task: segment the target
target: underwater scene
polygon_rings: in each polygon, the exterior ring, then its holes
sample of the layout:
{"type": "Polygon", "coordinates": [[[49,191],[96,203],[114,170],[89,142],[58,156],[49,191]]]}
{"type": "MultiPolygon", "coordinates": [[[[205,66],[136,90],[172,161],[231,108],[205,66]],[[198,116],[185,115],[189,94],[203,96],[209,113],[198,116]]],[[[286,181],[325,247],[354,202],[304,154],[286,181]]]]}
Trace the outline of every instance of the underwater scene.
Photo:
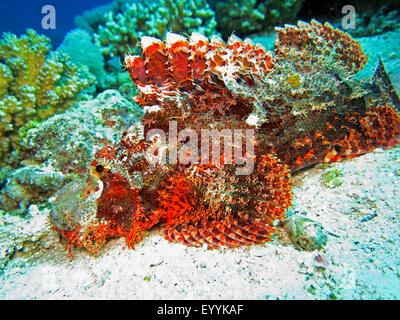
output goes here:
{"type": "Polygon", "coordinates": [[[120,0],[54,1],[2,0],[0,9],[0,300],[73,299],[198,300],[400,300],[400,3],[396,1],[336,0],[120,0]]]}

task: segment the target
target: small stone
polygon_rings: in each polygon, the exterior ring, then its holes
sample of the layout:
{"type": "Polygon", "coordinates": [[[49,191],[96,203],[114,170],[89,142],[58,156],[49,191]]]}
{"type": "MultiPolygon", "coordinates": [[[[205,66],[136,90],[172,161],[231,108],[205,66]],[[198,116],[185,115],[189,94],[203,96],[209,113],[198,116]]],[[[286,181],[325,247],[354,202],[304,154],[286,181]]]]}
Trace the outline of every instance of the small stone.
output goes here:
{"type": "Polygon", "coordinates": [[[314,266],[318,269],[325,269],[329,266],[329,262],[324,254],[320,253],[314,257],[314,266]]]}

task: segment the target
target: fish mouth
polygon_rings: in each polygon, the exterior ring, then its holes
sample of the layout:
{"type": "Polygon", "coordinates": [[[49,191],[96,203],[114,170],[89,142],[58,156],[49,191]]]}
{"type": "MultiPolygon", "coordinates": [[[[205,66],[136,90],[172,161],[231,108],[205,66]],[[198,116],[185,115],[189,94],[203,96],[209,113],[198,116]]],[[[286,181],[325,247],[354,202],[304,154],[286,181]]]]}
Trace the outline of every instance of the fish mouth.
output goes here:
{"type": "Polygon", "coordinates": [[[96,219],[98,205],[97,201],[101,196],[103,189],[103,183],[100,179],[91,176],[85,181],[73,181],[65,185],[56,193],[55,198],[50,215],[50,220],[56,228],[66,231],[72,231],[83,227],[96,219]]]}

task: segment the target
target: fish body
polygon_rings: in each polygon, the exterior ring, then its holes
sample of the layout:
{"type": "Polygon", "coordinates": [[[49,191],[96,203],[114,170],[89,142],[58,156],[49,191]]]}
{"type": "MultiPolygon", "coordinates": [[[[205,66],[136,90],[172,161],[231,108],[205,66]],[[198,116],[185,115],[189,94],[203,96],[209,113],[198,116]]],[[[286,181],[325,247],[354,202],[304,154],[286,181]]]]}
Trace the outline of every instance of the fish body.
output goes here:
{"type": "MultiPolygon", "coordinates": [[[[159,223],[164,223],[164,233],[167,240],[195,246],[220,247],[234,247],[272,241],[276,230],[276,222],[283,220],[292,200],[290,177],[292,173],[320,162],[333,162],[361,155],[377,148],[389,148],[400,143],[399,99],[381,62],[372,80],[354,81],[354,76],[368,61],[359,44],[347,34],[330,26],[313,21],[309,24],[300,21],[297,26],[286,25],[284,29],[278,27],[274,53],[247,39],[243,41],[232,35],[226,43],[216,35],[210,40],[195,32],[188,39],[176,34],[168,34],[164,41],[151,37],[143,37],[141,43],[143,56],[125,56],[125,65],[139,92],[136,101],[146,112],[143,120],[125,131],[119,145],[100,150],[92,163],[89,186],[97,183],[96,201],[88,202],[93,219],[87,224],[68,223],[65,207],[53,210],[55,228],[67,238],[69,244],[97,252],[109,237],[125,236],[129,247],[141,240],[144,232],[159,223]],[[215,135],[224,145],[213,144],[215,135]]],[[[77,193],[82,199],[82,187],[76,187],[77,193]]]]}

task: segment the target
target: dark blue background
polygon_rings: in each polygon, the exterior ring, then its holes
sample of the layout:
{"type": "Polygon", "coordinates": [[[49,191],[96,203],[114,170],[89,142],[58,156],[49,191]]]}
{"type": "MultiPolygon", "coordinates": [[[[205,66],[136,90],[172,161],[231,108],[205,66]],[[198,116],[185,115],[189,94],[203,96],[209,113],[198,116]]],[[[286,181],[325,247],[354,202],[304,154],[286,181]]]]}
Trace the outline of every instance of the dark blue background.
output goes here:
{"type": "Polygon", "coordinates": [[[25,32],[27,28],[35,29],[38,33],[48,35],[52,40],[53,47],[58,45],[62,40],[66,32],[74,28],[74,17],[81,14],[86,10],[112,2],[112,0],[0,0],[0,35],[5,31],[9,31],[19,35],[25,32]],[[42,18],[46,15],[41,13],[42,9],[46,5],[53,5],[56,10],[56,30],[43,30],[41,24],[42,18]]]}

